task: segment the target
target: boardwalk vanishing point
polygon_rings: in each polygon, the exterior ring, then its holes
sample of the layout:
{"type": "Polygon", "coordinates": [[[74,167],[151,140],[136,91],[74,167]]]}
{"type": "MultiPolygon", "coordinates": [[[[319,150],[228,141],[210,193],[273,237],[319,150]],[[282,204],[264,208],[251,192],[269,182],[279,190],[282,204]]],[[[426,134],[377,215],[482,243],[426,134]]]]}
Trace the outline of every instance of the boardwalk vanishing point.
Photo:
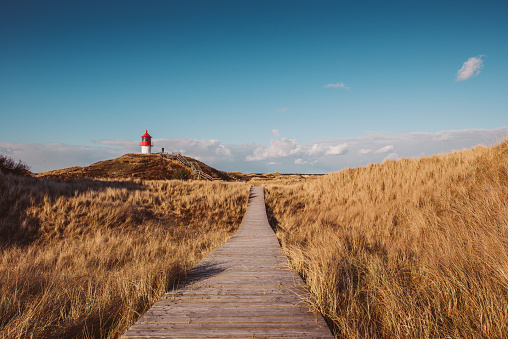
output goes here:
{"type": "Polygon", "coordinates": [[[252,187],[248,207],[240,228],[228,242],[211,252],[194,268],[188,274],[184,282],[173,291],[167,293],[159,300],[124,334],[122,338],[288,338],[334,338],[321,315],[309,311],[308,305],[302,300],[308,295],[303,282],[299,275],[289,269],[287,259],[282,253],[279,243],[267,220],[262,187],[252,187]]]}

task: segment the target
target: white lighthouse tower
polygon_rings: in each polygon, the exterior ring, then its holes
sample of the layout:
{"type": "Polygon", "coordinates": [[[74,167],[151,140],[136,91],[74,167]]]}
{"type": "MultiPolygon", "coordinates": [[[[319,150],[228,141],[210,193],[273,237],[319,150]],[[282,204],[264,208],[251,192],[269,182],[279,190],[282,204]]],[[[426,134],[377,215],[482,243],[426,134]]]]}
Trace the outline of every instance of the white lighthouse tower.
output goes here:
{"type": "Polygon", "coordinates": [[[151,154],[151,149],[153,145],[153,144],[151,141],[151,137],[146,130],[145,134],[141,136],[142,140],[139,145],[141,146],[141,153],[144,154],[151,154]]]}

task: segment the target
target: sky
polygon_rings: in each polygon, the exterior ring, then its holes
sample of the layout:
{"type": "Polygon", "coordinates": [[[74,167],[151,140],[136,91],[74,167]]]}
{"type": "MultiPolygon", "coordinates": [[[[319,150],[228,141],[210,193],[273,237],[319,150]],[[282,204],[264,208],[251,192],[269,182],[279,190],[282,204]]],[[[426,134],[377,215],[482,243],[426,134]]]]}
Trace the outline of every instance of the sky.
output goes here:
{"type": "Polygon", "coordinates": [[[492,145],[508,137],[508,1],[278,1],[274,0],[142,1],[12,1],[0,0],[0,153],[28,164],[34,172],[88,164],[140,151],[139,142],[146,129],[153,136],[154,151],[181,152],[223,171],[301,173],[325,173],[394,159],[427,156],[482,145],[492,145]]]}

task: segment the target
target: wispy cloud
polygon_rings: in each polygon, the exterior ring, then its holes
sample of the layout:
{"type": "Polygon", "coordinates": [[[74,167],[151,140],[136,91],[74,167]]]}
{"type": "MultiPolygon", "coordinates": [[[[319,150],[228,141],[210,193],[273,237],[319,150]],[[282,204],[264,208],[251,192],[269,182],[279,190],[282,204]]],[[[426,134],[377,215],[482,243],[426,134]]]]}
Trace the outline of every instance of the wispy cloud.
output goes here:
{"type": "Polygon", "coordinates": [[[285,107],[281,107],[283,108],[276,109],[276,112],[285,112],[289,110],[289,108],[285,107]]]}
{"type": "Polygon", "coordinates": [[[484,57],[484,55],[480,55],[478,56],[469,58],[466,62],[464,62],[460,70],[457,72],[456,81],[463,81],[468,79],[479,74],[481,69],[483,68],[483,62],[482,57],[484,57]]]}
{"type": "Polygon", "coordinates": [[[274,134],[275,138],[279,138],[280,136],[280,131],[277,129],[272,129],[272,133],[274,134]]]}
{"type": "Polygon", "coordinates": [[[389,145],[385,146],[381,148],[374,152],[377,153],[387,153],[393,150],[394,148],[394,146],[392,145],[389,145]]]}
{"type": "Polygon", "coordinates": [[[351,88],[347,86],[342,82],[337,82],[339,83],[330,83],[324,86],[324,88],[338,88],[345,89],[347,90],[351,88]]]}

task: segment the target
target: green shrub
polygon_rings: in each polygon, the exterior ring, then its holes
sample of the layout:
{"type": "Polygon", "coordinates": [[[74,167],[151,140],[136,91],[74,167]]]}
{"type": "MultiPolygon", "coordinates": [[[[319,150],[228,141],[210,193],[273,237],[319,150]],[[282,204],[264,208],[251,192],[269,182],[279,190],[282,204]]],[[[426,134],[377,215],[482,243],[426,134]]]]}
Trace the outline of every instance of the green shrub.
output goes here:
{"type": "Polygon", "coordinates": [[[186,180],[190,179],[191,175],[191,173],[188,169],[184,168],[179,168],[173,172],[172,179],[185,180],[186,180]]]}

